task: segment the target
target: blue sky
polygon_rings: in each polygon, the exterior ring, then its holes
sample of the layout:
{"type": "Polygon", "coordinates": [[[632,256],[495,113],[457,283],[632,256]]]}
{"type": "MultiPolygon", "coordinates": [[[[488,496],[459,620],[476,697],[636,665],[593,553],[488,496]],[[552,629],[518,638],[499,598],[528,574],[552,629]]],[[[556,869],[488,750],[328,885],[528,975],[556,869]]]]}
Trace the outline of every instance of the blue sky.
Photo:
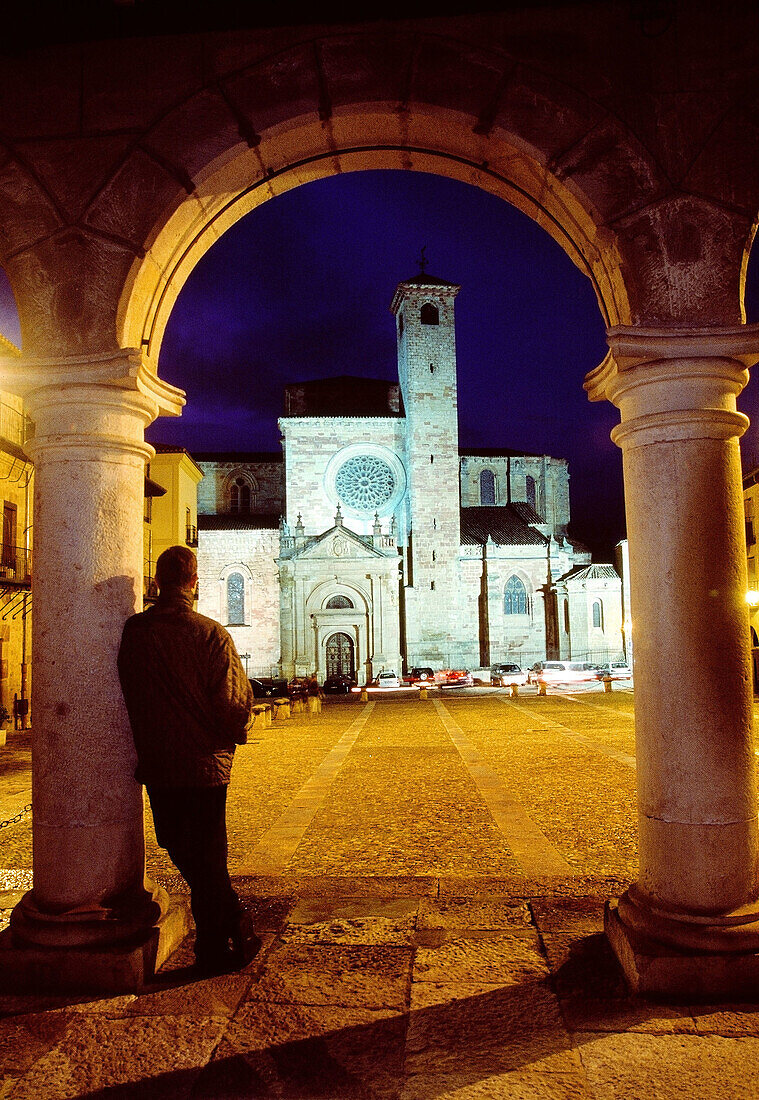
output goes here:
{"type": "MultiPolygon", "coordinates": [[[[196,267],[178,299],[167,328],[159,365],[161,376],[188,391],[188,405],[180,419],[161,418],[147,430],[148,439],[200,450],[278,450],[283,386],[289,382],[340,374],[396,379],[395,332],[389,307],[397,283],[417,273],[421,248],[425,247],[429,273],[462,285],[456,301],[460,439],[463,446],[510,447],[569,459],[574,534],[588,543],[599,558],[608,560],[615,541],[624,536],[621,454],[608,438],[619,414],[607,403],[590,403],[582,387],[583,378],[606,354],[604,327],[591,284],[553,240],[531,220],[501,200],[469,185],[435,176],[405,172],[359,172],[306,184],[267,203],[230,229],[196,267]]],[[[18,341],[18,327],[7,289],[0,285],[0,331],[18,341]]],[[[740,404],[759,424],[759,383],[754,378],[740,404]]],[[[758,320],[756,261],[752,265],[750,319],[758,320]]],[[[748,465],[759,464],[753,427],[744,448],[748,465]]]]}

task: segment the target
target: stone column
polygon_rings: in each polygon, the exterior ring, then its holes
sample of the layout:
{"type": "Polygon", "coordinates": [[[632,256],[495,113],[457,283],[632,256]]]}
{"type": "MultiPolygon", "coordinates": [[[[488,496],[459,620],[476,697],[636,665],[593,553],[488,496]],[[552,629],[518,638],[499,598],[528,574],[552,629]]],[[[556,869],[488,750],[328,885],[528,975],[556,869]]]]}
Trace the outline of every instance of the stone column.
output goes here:
{"type": "Polygon", "coordinates": [[[591,399],[609,398],[620,410],[621,422],[611,435],[623,452],[635,646],[635,698],[639,814],[639,878],[618,901],[607,906],[607,933],[633,987],[643,994],[741,996],[754,992],[759,975],[759,905],[757,811],[751,726],[752,711],[741,468],[738,441],[749,421],[736,410],[736,398],[748,379],[747,366],[759,359],[759,330],[754,326],[725,330],[662,331],[615,328],[609,334],[610,355],[585,381],[591,399]]]}
{"type": "Polygon", "coordinates": [[[179,412],[181,392],[163,384],[126,351],[85,361],[27,362],[19,365],[13,389],[23,395],[36,432],[27,447],[35,464],[33,617],[33,888],[13,911],[10,933],[15,955],[3,954],[3,970],[12,964],[30,984],[111,988],[139,986],[185,928],[184,918],[168,927],[166,893],[145,880],[142,789],[134,780],[134,749],[117,675],[116,658],[123,622],[142,605],[144,466],[154,451],[144,443],[144,428],[161,411],[179,412]]]}

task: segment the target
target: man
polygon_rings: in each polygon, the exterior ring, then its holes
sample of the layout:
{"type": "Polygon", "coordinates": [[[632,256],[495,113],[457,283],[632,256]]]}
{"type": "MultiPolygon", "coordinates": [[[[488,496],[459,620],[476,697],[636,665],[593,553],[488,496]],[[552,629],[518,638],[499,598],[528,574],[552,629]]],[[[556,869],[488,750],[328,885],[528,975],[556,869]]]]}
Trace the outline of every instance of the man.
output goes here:
{"type": "Polygon", "coordinates": [[[157,838],[189,885],[196,932],[195,952],[198,969],[205,974],[222,973],[242,968],[261,944],[254,934],[243,932],[245,913],[231,884],[227,863],[226,798],[236,744],[245,744],[252,719],[253,692],[229,634],[220,624],[192,610],[198,577],[194,552],[179,544],[164,551],[157,560],[155,580],[160,594],[154,606],[126,620],[118,656],[118,670],[139,761],[134,777],[147,787],[157,838]]]}

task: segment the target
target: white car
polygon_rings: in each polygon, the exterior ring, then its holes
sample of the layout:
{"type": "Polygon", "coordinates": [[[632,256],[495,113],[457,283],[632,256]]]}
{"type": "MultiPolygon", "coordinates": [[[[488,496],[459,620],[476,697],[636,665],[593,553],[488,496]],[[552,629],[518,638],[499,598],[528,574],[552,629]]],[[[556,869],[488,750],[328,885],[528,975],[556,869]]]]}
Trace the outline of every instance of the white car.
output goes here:
{"type": "Polygon", "coordinates": [[[541,683],[567,684],[597,680],[597,667],[589,662],[575,661],[547,661],[541,663],[541,668],[532,674],[533,681],[541,683]]]}
{"type": "Polygon", "coordinates": [[[528,681],[528,672],[523,670],[519,664],[513,663],[504,663],[491,666],[491,684],[495,686],[508,686],[513,683],[519,685],[525,685],[528,681]]]}
{"type": "Polygon", "coordinates": [[[401,681],[394,671],[383,671],[378,674],[373,683],[373,686],[384,688],[397,688],[401,687],[401,681]]]}

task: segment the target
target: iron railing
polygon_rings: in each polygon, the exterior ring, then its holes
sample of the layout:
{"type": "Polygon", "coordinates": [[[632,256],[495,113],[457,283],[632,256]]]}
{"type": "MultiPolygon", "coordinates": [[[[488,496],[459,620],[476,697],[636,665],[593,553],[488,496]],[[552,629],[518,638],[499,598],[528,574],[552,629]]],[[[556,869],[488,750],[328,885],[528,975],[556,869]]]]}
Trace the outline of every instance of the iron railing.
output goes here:
{"type": "Polygon", "coordinates": [[[4,544],[0,550],[0,583],[10,583],[27,586],[31,586],[31,549],[4,544]]]}
{"type": "Polygon", "coordinates": [[[197,527],[193,525],[187,525],[186,530],[186,545],[189,547],[198,547],[198,534],[197,527]]]}
{"type": "Polygon", "coordinates": [[[0,437],[21,448],[32,435],[32,423],[29,417],[11,406],[0,402],[0,437]]]}

